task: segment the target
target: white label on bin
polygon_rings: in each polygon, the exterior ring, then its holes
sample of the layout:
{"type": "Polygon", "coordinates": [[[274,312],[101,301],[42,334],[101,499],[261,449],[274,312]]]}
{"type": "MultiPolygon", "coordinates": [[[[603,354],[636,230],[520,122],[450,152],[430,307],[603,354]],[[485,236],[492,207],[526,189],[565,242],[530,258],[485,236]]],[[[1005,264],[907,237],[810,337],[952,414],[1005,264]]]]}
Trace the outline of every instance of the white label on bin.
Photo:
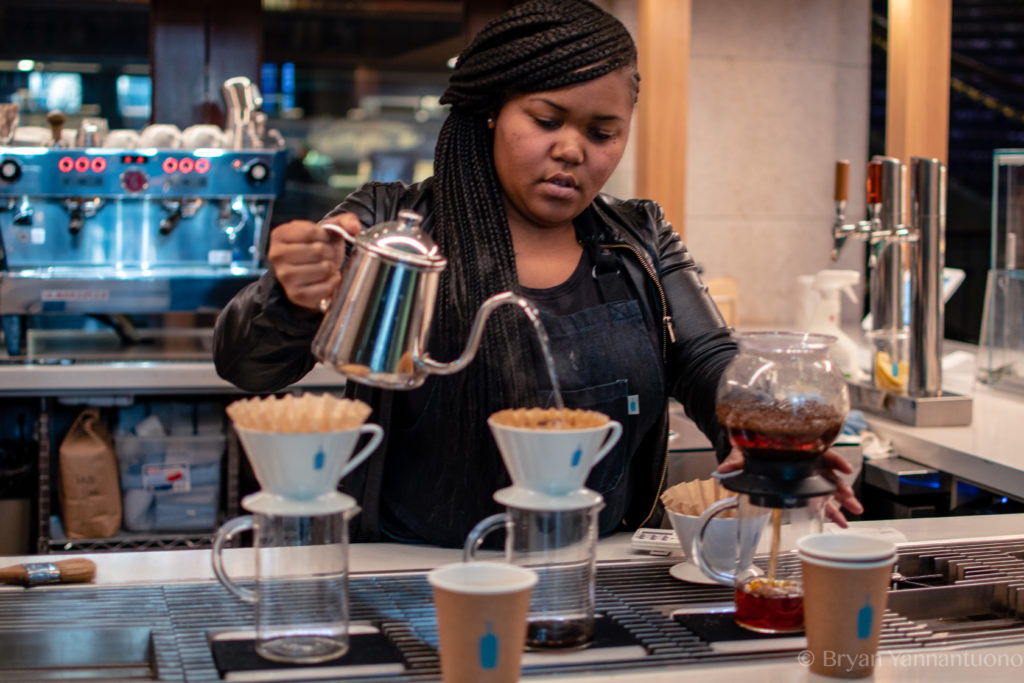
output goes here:
{"type": "Polygon", "coordinates": [[[233,252],[230,250],[208,250],[208,265],[230,265],[233,257],[233,252]]]}
{"type": "Polygon", "coordinates": [[[149,464],[143,466],[142,471],[143,488],[148,491],[157,492],[191,492],[190,468],[189,464],[149,464]]]}

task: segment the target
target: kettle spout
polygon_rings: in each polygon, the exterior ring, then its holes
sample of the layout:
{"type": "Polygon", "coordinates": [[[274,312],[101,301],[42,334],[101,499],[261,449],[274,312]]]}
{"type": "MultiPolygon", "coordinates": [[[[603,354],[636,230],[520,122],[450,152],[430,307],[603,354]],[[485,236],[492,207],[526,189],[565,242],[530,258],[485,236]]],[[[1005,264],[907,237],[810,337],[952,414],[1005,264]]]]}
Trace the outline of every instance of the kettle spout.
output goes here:
{"type": "Polygon", "coordinates": [[[456,360],[446,363],[436,361],[425,354],[420,357],[419,362],[430,374],[447,375],[454,374],[464,369],[475,357],[481,341],[486,321],[494,310],[502,305],[511,304],[520,306],[531,320],[539,320],[536,310],[528,300],[510,291],[506,291],[492,296],[483,302],[475,315],[466,346],[461,354],[456,360]]]}

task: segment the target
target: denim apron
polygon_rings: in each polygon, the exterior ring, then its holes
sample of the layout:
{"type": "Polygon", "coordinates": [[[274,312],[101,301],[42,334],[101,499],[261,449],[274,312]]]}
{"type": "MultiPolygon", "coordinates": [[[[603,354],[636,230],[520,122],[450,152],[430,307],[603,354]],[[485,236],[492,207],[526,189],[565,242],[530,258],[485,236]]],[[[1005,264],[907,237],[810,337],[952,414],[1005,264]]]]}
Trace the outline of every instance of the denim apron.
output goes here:
{"type": "MultiPolygon", "coordinates": [[[[659,422],[665,401],[662,361],[651,322],[644,319],[640,306],[627,290],[626,277],[614,267],[601,271],[602,260],[596,259],[594,271],[603,302],[566,315],[540,314],[551,344],[558,378],[566,407],[596,410],[623,424],[623,434],[614,448],[593,470],[586,485],[604,496],[606,503],[599,520],[600,532],[605,535],[616,528],[628,506],[631,480],[630,463],[646,433],[659,422]]],[[[430,376],[422,388],[394,396],[397,420],[386,427],[389,442],[386,464],[377,476],[381,477],[388,502],[381,507],[381,523],[387,537],[401,541],[417,539],[444,546],[459,546],[476,521],[502,509],[489,495],[511,482],[495,449],[469,458],[437,448],[453,425],[443,418],[445,411],[437,386],[451,378],[430,376]],[[479,490],[480,496],[456,496],[455,491],[479,490]]],[[[552,392],[546,369],[542,361],[533,371],[542,379],[538,405],[552,405],[552,392]]],[[[364,505],[364,515],[372,514],[376,504],[364,505]]],[[[532,331],[524,331],[529,337],[537,345],[532,331]]]]}
{"type": "MultiPolygon", "coordinates": [[[[631,490],[631,462],[645,436],[658,422],[663,411],[665,396],[662,361],[637,301],[631,298],[601,304],[572,314],[553,317],[542,313],[541,318],[551,342],[559,384],[566,407],[596,410],[623,424],[622,436],[610,453],[595,466],[587,480],[587,487],[601,493],[606,502],[599,519],[600,533],[607,534],[614,530],[626,512],[631,490]]],[[[551,390],[546,392],[544,403],[551,405],[551,390]]],[[[603,291],[606,301],[610,293],[603,291]]]]}

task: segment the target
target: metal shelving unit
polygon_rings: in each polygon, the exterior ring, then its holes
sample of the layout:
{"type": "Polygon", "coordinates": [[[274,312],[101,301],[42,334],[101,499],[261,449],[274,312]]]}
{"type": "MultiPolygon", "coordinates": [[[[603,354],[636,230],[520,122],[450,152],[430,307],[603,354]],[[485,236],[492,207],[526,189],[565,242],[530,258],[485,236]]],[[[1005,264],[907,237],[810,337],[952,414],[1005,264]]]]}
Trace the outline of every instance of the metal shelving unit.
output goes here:
{"type": "MultiPolygon", "coordinates": [[[[130,550],[190,549],[211,547],[216,530],[184,530],[180,532],[157,531],[149,532],[123,531],[114,537],[93,539],[69,539],[59,530],[51,504],[52,491],[57,478],[51,471],[52,446],[51,413],[53,409],[51,398],[40,398],[39,414],[35,430],[38,446],[38,476],[37,503],[38,519],[36,552],[40,554],[83,552],[108,552],[130,550]]],[[[224,506],[219,510],[218,521],[238,515],[240,446],[236,435],[229,429],[227,434],[224,477],[221,484],[224,495],[224,506]]]]}

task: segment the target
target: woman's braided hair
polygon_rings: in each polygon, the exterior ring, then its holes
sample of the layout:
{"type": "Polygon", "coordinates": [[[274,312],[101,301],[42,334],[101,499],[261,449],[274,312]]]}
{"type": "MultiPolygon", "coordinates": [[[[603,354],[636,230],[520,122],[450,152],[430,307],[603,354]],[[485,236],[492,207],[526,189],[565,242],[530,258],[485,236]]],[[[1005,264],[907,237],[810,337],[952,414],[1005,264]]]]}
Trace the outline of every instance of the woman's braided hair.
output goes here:
{"type": "MultiPolygon", "coordinates": [[[[452,106],[435,148],[435,240],[450,263],[440,282],[438,318],[435,331],[440,353],[456,355],[465,341],[477,309],[487,297],[505,290],[519,290],[513,249],[494,161],[492,135],[486,121],[513,95],[551,90],[589,81],[625,67],[633,68],[634,85],[638,85],[635,44],[625,27],[617,19],[586,0],[535,0],[514,7],[485,26],[459,57],[441,102],[452,106]]],[[[458,396],[451,406],[473,402],[478,410],[527,405],[537,401],[537,376],[529,370],[537,366],[530,355],[532,333],[523,333],[524,315],[512,306],[499,307],[488,321],[478,358],[462,373],[458,396]]]]}

